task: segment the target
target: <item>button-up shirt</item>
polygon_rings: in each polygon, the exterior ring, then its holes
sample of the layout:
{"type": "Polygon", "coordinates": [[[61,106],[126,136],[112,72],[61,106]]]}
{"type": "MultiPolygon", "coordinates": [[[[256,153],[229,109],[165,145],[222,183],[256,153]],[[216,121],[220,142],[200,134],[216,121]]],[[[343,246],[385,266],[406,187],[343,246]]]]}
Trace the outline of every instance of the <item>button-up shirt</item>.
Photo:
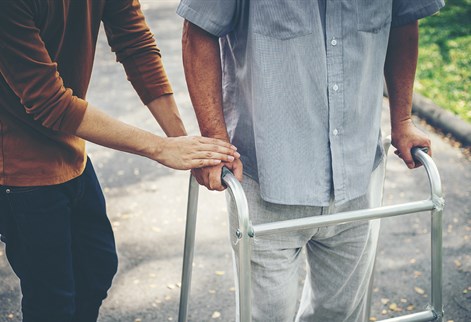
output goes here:
{"type": "Polygon", "coordinates": [[[383,157],[380,128],[383,85],[383,72],[390,28],[407,24],[436,12],[444,5],[443,0],[385,0],[379,1],[359,0],[182,0],[177,10],[178,14],[220,39],[223,79],[223,108],[228,133],[241,154],[245,174],[259,181],[262,198],[269,202],[292,205],[326,206],[333,195],[337,204],[351,200],[366,193],[371,173],[383,157]]]}

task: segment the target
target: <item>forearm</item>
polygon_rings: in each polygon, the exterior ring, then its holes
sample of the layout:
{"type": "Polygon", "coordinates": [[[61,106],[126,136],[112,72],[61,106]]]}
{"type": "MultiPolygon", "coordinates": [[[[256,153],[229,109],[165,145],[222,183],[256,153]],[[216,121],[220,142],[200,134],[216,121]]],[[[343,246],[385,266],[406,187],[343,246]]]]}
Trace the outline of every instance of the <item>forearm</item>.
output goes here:
{"type": "Polygon", "coordinates": [[[180,116],[173,94],[168,95],[164,95],[152,101],[147,106],[167,136],[171,137],[182,136],[188,135],[185,128],[180,116]]]}
{"type": "Polygon", "coordinates": [[[427,136],[415,127],[411,119],[412,101],[413,86],[417,62],[418,50],[418,25],[416,21],[415,23],[392,29],[390,35],[387,55],[385,65],[385,77],[388,89],[391,119],[391,130],[392,144],[398,149],[394,152],[401,157],[410,169],[420,166],[420,163],[416,163],[411,154],[411,147],[429,147],[428,152],[431,156],[430,141],[427,136]]]}
{"type": "Polygon", "coordinates": [[[99,110],[99,109],[89,105],[85,112],[83,120],[74,134],[88,141],[110,148],[139,155],[147,157],[156,160],[159,153],[159,149],[163,144],[163,138],[115,119],[99,110]]]}
{"type": "Polygon", "coordinates": [[[418,51],[418,25],[416,21],[415,23],[400,27],[391,29],[384,71],[388,92],[390,106],[391,120],[391,125],[393,130],[402,124],[410,122],[411,116],[413,87],[417,63],[418,51]]]}
{"type": "Polygon", "coordinates": [[[185,20],[183,32],[182,44],[183,50],[183,61],[187,85],[202,135],[229,141],[224,119],[222,107],[222,76],[219,45],[218,38],[209,34],[198,27],[185,20]]]}

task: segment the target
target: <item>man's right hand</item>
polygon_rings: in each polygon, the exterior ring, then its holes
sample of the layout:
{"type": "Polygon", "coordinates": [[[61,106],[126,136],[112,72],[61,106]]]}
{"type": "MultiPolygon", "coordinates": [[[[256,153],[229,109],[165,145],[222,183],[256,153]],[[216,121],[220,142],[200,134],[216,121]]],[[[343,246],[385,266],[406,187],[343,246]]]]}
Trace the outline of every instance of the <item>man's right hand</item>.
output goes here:
{"type": "Polygon", "coordinates": [[[242,181],[243,171],[243,167],[242,163],[240,159],[236,159],[232,162],[224,162],[219,165],[201,168],[196,169],[192,169],[192,174],[196,179],[199,184],[204,186],[210,190],[222,191],[226,189],[225,188],[222,183],[221,179],[222,171],[222,167],[224,166],[231,170],[236,178],[240,181],[242,181]]]}

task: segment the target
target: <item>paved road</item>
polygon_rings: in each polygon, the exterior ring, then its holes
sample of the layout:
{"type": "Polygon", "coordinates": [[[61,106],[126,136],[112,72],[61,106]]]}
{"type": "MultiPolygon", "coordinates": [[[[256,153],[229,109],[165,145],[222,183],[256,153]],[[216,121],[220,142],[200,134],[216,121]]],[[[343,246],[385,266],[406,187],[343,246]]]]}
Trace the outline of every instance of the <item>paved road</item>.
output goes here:
{"type": "MultiPolygon", "coordinates": [[[[100,322],[177,321],[177,315],[182,256],[188,173],[170,170],[145,159],[95,146],[89,145],[88,150],[95,165],[107,198],[109,214],[115,230],[120,260],[120,267],[110,294],[101,311],[100,322]]],[[[383,220],[375,282],[372,314],[377,320],[423,309],[430,299],[429,276],[429,233],[430,217],[429,213],[383,220]]],[[[471,187],[471,162],[460,149],[425,125],[419,124],[433,139],[434,159],[441,173],[447,202],[444,223],[444,302],[447,321],[466,322],[471,320],[471,187]]],[[[190,321],[234,321],[234,295],[232,265],[228,234],[224,194],[201,189],[190,315],[190,321]]],[[[126,80],[121,66],[116,63],[102,34],[97,49],[96,65],[88,98],[90,102],[125,121],[162,134],[126,80]]],[[[176,0],[154,2],[142,1],[150,25],[157,38],[186,125],[190,134],[198,134],[198,129],[187,93],[182,70],[180,40],[182,20],[175,15],[176,0]]],[[[424,199],[428,193],[428,181],[423,169],[409,171],[391,152],[388,162],[388,170],[385,188],[385,204],[394,204],[424,199]]],[[[7,265],[3,244],[0,248],[0,322],[20,321],[18,281],[7,265]]],[[[385,101],[384,133],[388,134],[387,105],[385,101]]]]}

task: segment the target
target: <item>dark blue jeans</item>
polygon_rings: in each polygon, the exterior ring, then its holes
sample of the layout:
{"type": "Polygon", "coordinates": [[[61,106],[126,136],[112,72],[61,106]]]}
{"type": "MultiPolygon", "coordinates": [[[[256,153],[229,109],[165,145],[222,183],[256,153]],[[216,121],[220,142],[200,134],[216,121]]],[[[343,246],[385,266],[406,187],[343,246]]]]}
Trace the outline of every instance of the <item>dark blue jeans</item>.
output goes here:
{"type": "Polygon", "coordinates": [[[14,271],[20,279],[22,295],[23,322],[83,322],[96,321],[101,303],[106,297],[117,269],[117,257],[112,229],[106,214],[105,201],[91,162],[88,160],[84,173],[77,178],[59,185],[32,187],[18,187],[0,186],[0,233],[6,245],[6,255],[14,271]]]}

